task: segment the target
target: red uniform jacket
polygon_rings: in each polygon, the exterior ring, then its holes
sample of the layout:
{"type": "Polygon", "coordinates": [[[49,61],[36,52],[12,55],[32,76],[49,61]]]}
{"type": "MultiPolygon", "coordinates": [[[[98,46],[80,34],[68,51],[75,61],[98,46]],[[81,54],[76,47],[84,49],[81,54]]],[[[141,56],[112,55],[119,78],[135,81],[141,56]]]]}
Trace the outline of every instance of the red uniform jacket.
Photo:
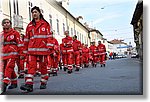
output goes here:
{"type": "Polygon", "coordinates": [[[84,56],[89,57],[89,48],[85,47],[83,48],[82,49],[82,55],[84,56]]]}
{"type": "Polygon", "coordinates": [[[90,49],[90,53],[92,53],[92,55],[97,56],[98,54],[98,49],[95,45],[91,45],[89,49],[90,49]]]}
{"type": "Polygon", "coordinates": [[[58,55],[59,51],[59,46],[58,42],[55,38],[49,37],[48,40],[47,45],[50,51],[50,54],[57,53],[58,55]]]}
{"type": "Polygon", "coordinates": [[[74,51],[78,51],[81,50],[81,42],[77,40],[73,40],[73,49],[74,51]]]}
{"type": "Polygon", "coordinates": [[[106,49],[104,44],[100,44],[96,47],[98,47],[99,54],[101,55],[106,54],[106,49]]]}
{"type": "Polygon", "coordinates": [[[29,23],[26,29],[26,35],[24,40],[25,44],[25,50],[29,53],[27,54],[38,55],[47,55],[49,54],[48,50],[49,50],[47,46],[47,40],[49,36],[50,38],[51,34],[50,30],[50,26],[46,21],[42,20],[38,21],[40,22],[36,22],[36,25],[33,25],[32,22],[29,23]]]}
{"type": "Polygon", "coordinates": [[[18,58],[18,55],[22,55],[23,53],[23,45],[24,47],[23,42],[20,38],[20,35],[16,30],[12,29],[11,28],[9,32],[7,32],[3,31],[1,36],[3,40],[3,42],[2,40],[3,44],[2,47],[3,45],[2,50],[3,56],[2,54],[4,61],[5,59],[14,58],[18,58]]]}
{"type": "Polygon", "coordinates": [[[73,52],[73,41],[72,37],[68,37],[70,36],[66,37],[62,39],[63,49],[63,53],[68,52],[73,52]]]}

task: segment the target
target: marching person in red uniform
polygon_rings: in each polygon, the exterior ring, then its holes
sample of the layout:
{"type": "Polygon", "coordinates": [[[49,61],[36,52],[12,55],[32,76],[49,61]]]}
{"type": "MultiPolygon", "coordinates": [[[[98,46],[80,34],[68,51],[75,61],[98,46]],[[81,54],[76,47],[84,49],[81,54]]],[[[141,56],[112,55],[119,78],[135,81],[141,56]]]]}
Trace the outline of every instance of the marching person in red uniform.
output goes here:
{"type": "Polygon", "coordinates": [[[74,54],[74,58],[76,70],[74,71],[79,71],[80,67],[80,54],[81,46],[81,42],[77,40],[77,36],[75,35],[74,34],[73,41],[73,46],[74,54]]]}
{"type": "Polygon", "coordinates": [[[41,82],[40,89],[46,89],[46,87],[48,79],[47,64],[47,57],[49,54],[49,50],[47,46],[47,41],[49,36],[51,36],[50,26],[48,22],[44,19],[42,14],[41,13],[40,8],[35,6],[35,7],[32,8],[31,11],[33,19],[28,25],[26,29],[26,33],[24,41],[25,46],[27,51],[28,57],[28,70],[27,74],[25,78],[25,85],[22,85],[20,88],[20,89],[25,91],[32,92],[33,90],[33,82],[34,76],[36,72],[37,66],[37,60],[39,57],[39,64],[41,75],[41,82]]]}
{"type": "Polygon", "coordinates": [[[100,42],[102,41],[98,41],[98,47],[97,45],[99,53],[100,63],[101,67],[104,66],[105,68],[105,62],[106,64],[105,59],[106,53],[106,49],[105,45],[100,42]]]}
{"type": "Polygon", "coordinates": [[[59,59],[59,55],[60,51],[59,50],[59,46],[58,41],[53,37],[53,33],[52,36],[48,38],[48,41],[47,45],[50,51],[50,54],[48,58],[50,59],[48,59],[51,65],[50,64],[51,69],[50,67],[51,72],[53,75],[54,77],[56,75],[57,76],[58,67],[59,59]]]}
{"type": "Polygon", "coordinates": [[[92,65],[94,66],[92,67],[96,67],[98,60],[98,49],[96,45],[95,46],[95,42],[92,42],[92,44],[89,49],[90,49],[91,54],[93,59],[92,65]]]}
{"type": "Polygon", "coordinates": [[[62,39],[63,49],[63,56],[64,70],[67,69],[68,69],[68,73],[71,74],[72,73],[73,65],[73,41],[72,37],[69,36],[69,31],[65,31],[64,33],[66,36],[66,37],[62,39]]]}
{"type": "Polygon", "coordinates": [[[89,65],[89,49],[87,44],[86,43],[82,50],[82,55],[84,67],[88,67],[89,65]]]}
{"type": "Polygon", "coordinates": [[[2,55],[4,67],[3,70],[4,68],[3,73],[4,73],[3,86],[3,92],[5,92],[7,88],[8,85],[11,84],[9,87],[9,89],[12,89],[17,87],[17,76],[15,72],[15,62],[18,58],[23,52],[22,53],[23,49],[22,49],[23,47],[22,42],[20,38],[20,34],[15,30],[11,28],[12,24],[10,20],[8,19],[4,19],[2,22],[3,30],[2,34],[1,34],[3,46],[2,49],[2,53],[3,53],[2,55]]]}
{"type": "MultiPolygon", "coordinates": [[[[18,67],[19,77],[17,78],[24,78],[25,71],[24,67],[25,59],[25,54],[22,54],[22,56],[19,56],[19,63],[18,67]]],[[[24,46],[24,35],[22,33],[21,36],[22,43],[24,46]]]]}

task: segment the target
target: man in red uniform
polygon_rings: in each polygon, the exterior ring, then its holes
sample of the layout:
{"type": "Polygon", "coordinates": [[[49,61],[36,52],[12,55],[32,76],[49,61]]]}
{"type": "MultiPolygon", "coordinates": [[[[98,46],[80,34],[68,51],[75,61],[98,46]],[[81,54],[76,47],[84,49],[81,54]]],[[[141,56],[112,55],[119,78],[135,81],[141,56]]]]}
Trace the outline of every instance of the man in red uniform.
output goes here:
{"type": "Polygon", "coordinates": [[[73,42],[73,46],[74,54],[74,58],[76,70],[74,71],[79,71],[80,67],[80,54],[81,46],[81,42],[77,40],[77,36],[75,34],[74,36],[73,39],[74,37],[73,42]]]}
{"type": "Polygon", "coordinates": [[[59,55],[60,51],[59,50],[59,46],[58,41],[53,37],[53,33],[52,36],[48,38],[48,42],[47,45],[50,51],[49,59],[48,59],[51,65],[50,64],[51,69],[50,67],[51,73],[51,75],[52,73],[54,77],[56,75],[57,76],[58,67],[59,59],[59,55]]]}
{"type": "Polygon", "coordinates": [[[14,69],[15,67],[15,62],[22,53],[23,49],[22,50],[23,46],[20,38],[20,34],[15,30],[11,28],[12,24],[10,20],[9,19],[5,19],[2,21],[3,31],[1,37],[2,37],[2,41],[3,45],[2,50],[3,55],[2,53],[4,68],[3,67],[4,71],[3,69],[4,76],[3,83],[3,92],[5,92],[7,88],[8,85],[11,84],[9,87],[9,89],[12,89],[17,87],[17,76],[14,69]]]}
{"type": "Polygon", "coordinates": [[[73,41],[72,37],[69,36],[69,31],[65,31],[64,33],[66,36],[66,37],[62,39],[63,49],[63,57],[64,69],[68,68],[66,69],[68,69],[68,73],[71,74],[72,73],[73,65],[73,41]]]}
{"type": "MultiPolygon", "coordinates": [[[[19,56],[19,63],[18,67],[19,77],[17,78],[24,78],[25,71],[24,67],[25,59],[25,54],[21,54],[23,55],[19,56]]],[[[22,45],[24,45],[24,36],[25,35],[21,34],[22,45]]]]}
{"type": "Polygon", "coordinates": [[[84,67],[88,67],[89,65],[89,49],[87,44],[86,43],[84,48],[83,46],[82,53],[83,61],[84,67]]]}
{"type": "Polygon", "coordinates": [[[105,45],[100,42],[102,41],[98,41],[98,47],[97,45],[99,53],[100,62],[101,68],[103,64],[104,68],[105,66],[105,62],[106,64],[105,59],[106,53],[106,49],[105,45]]]}
{"type": "Polygon", "coordinates": [[[92,44],[89,49],[90,49],[91,54],[93,59],[92,65],[94,66],[92,67],[96,67],[98,60],[98,49],[96,45],[95,46],[95,42],[92,42],[92,44]]]}
{"type": "Polygon", "coordinates": [[[37,66],[37,58],[39,58],[39,64],[41,75],[41,82],[40,89],[46,89],[46,87],[48,79],[47,64],[47,57],[49,54],[49,50],[47,46],[47,41],[49,36],[51,36],[50,27],[49,23],[44,19],[42,14],[41,13],[40,8],[35,6],[35,7],[32,8],[31,11],[33,19],[28,25],[26,29],[26,35],[24,40],[25,48],[28,52],[28,70],[27,74],[25,78],[25,85],[22,85],[20,88],[20,89],[25,91],[32,92],[33,90],[33,79],[36,72],[37,66]]]}

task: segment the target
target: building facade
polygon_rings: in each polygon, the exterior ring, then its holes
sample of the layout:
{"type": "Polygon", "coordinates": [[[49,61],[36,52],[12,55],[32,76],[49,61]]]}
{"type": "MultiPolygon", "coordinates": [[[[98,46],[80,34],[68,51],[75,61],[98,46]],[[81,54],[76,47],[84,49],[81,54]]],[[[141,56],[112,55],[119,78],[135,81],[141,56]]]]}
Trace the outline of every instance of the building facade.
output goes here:
{"type": "MultiPolygon", "coordinates": [[[[89,30],[82,24],[69,12],[65,9],[66,8],[68,4],[69,0],[66,0],[68,1],[62,3],[58,2],[55,0],[0,0],[0,22],[3,20],[1,19],[8,18],[12,20],[13,29],[14,28],[20,32],[21,34],[25,34],[26,29],[27,25],[32,19],[31,12],[31,8],[35,6],[41,7],[40,8],[44,17],[50,24],[55,36],[59,43],[59,45],[62,41],[63,36],[64,38],[64,31],[68,30],[69,31],[71,36],[76,35],[77,35],[79,40],[83,43],[90,44],[89,34],[89,30]],[[67,4],[65,4],[66,2],[67,4]],[[64,7],[63,6],[64,4],[64,7]]],[[[0,27],[0,31],[2,31],[2,27],[0,27]]]]}
{"type": "Polygon", "coordinates": [[[142,0],[138,1],[138,2],[135,9],[131,23],[133,25],[134,37],[134,41],[136,44],[136,49],[140,59],[142,60],[143,58],[143,0],[142,0]]]}
{"type": "Polygon", "coordinates": [[[109,42],[112,44],[113,44],[113,48],[112,52],[114,52],[119,55],[127,55],[128,53],[128,47],[127,43],[125,43],[121,40],[115,39],[109,42]]]}

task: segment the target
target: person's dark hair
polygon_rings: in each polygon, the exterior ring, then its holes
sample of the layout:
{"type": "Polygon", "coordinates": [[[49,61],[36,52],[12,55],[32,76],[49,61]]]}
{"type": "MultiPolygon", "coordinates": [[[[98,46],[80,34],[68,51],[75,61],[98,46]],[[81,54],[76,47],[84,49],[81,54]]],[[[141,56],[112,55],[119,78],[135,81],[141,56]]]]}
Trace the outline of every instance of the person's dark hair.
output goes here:
{"type": "Polygon", "coordinates": [[[77,35],[73,35],[75,36],[73,37],[77,39],[77,35]]]}
{"type": "Polygon", "coordinates": [[[12,24],[11,20],[10,20],[7,18],[6,18],[2,20],[2,27],[7,19],[10,23],[11,26],[12,24]]]}
{"type": "MultiPolygon", "coordinates": [[[[40,19],[42,19],[47,23],[48,23],[44,18],[39,7],[35,6],[31,9],[31,13],[34,12],[32,11],[36,9],[40,14],[40,19]]],[[[33,25],[36,25],[36,23],[34,19],[32,21],[33,25]]]]}

